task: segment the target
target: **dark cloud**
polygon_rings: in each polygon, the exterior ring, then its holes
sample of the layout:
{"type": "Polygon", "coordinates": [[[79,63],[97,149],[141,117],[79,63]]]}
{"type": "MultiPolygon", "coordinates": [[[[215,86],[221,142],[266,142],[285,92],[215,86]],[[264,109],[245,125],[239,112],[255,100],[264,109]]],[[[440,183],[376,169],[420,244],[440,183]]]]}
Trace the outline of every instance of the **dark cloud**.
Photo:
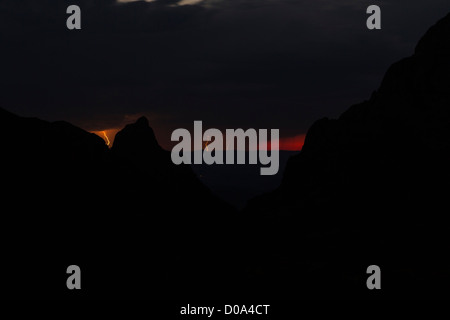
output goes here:
{"type": "Polygon", "coordinates": [[[125,3],[110,0],[74,1],[2,0],[0,4],[0,34],[2,61],[0,104],[4,107],[24,115],[43,117],[50,120],[65,119],[92,130],[121,125],[130,115],[149,114],[157,123],[152,124],[163,143],[169,141],[171,130],[177,127],[190,127],[193,120],[203,120],[207,125],[221,128],[245,127],[280,128],[282,136],[304,133],[314,120],[324,116],[336,117],[350,105],[368,97],[379,84],[386,69],[394,61],[411,54],[417,41],[427,28],[450,11],[448,0],[420,1],[405,1],[257,0],[206,0],[194,5],[184,5],[178,0],[137,1],[125,3]],[[382,30],[370,31],[365,27],[366,9],[371,4],[379,4],[382,9],[382,30]],[[66,9],[69,4],[78,4],[82,9],[82,31],[66,30],[66,9]]]}

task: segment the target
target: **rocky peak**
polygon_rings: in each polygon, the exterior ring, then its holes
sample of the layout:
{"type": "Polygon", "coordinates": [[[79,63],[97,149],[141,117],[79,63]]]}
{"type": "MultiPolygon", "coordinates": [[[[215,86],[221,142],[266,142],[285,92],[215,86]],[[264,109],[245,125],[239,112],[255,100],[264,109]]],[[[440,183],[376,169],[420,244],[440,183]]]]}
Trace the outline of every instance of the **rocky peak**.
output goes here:
{"type": "Polygon", "coordinates": [[[126,125],[126,127],[117,133],[115,139],[112,149],[113,152],[118,154],[135,155],[139,155],[157,153],[163,150],[162,149],[157,142],[153,129],[149,125],[148,119],[145,117],[140,117],[135,123],[126,125]]]}
{"type": "Polygon", "coordinates": [[[448,52],[450,52],[450,39],[448,36],[450,33],[450,14],[439,21],[427,31],[427,32],[421,39],[416,47],[415,54],[428,54],[430,53],[437,54],[448,52]]]}

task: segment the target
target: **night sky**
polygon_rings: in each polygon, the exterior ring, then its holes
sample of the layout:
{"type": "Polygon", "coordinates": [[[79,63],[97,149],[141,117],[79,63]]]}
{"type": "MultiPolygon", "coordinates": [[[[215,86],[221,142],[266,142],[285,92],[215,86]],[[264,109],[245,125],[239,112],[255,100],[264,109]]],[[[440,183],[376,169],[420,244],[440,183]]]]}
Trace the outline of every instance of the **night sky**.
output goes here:
{"type": "Polygon", "coordinates": [[[372,92],[377,89],[387,68],[394,62],[413,53],[415,45],[428,28],[450,11],[450,1],[443,0],[418,1],[280,0],[157,0],[151,1],[77,0],[0,0],[0,82],[0,106],[19,115],[37,117],[47,120],[65,120],[90,131],[115,130],[143,115],[147,116],[161,145],[169,149],[171,132],[177,128],[192,128],[194,120],[202,120],[205,128],[279,128],[281,137],[288,138],[304,134],[314,121],[324,116],[335,118],[353,104],[369,98],[372,92]],[[66,27],[66,7],[71,4],[80,5],[82,12],[82,30],[69,31],[66,27]],[[366,8],[372,4],[380,5],[382,12],[382,30],[369,31],[366,27],[366,8]]]}

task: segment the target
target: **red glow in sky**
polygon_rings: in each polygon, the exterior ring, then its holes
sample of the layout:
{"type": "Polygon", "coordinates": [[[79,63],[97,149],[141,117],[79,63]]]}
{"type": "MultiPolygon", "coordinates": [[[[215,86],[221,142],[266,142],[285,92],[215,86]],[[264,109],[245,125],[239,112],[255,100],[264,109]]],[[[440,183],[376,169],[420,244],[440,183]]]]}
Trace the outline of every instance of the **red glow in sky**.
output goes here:
{"type": "MultiPolygon", "coordinates": [[[[305,138],[305,134],[294,135],[296,136],[287,137],[283,137],[279,139],[279,150],[290,151],[300,151],[303,146],[305,138]]],[[[110,142],[109,147],[112,147],[116,133],[122,129],[120,128],[116,128],[112,129],[109,129],[97,131],[91,131],[91,133],[94,133],[100,137],[104,140],[106,145],[107,140],[105,137],[105,133],[108,138],[110,142]]],[[[174,146],[167,145],[169,146],[162,145],[164,149],[169,150],[174,146]]],[[[269,140],[268,145],[270,151],[270,142],[269,140]]]]}
{"type": "Polygon", "coordinates": [[[279,150],[292,151],[299,151],[302,149],[306,135],[304,134],[294,136],[290,137],[280,138],[279,143],[279,150]]]}
{"type": "MultiPolygon", "coordinates": [[[[283,137],[279,139],[279,146],[278,150],[285,151],[300,151],[303,147],[306,134],[300,134],[295,136],[287,137],[283,137]]],[[[271,144],[270,140],[267,144],[268,151],[269,150],[271,150],[271,144]]]]}

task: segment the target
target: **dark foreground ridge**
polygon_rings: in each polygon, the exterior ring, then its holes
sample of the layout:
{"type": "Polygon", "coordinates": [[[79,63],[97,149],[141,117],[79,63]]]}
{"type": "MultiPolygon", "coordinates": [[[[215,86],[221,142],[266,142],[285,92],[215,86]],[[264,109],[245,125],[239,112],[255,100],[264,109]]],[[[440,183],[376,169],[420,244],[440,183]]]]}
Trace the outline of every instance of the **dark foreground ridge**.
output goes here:
{"type": "Polygon", "coordinates": [[[189,167],[172,165],[169,152],[160,148],[146,119],[142,118],[117,133],[114,146],[109,151],[102,139],[64,122],[51,123],[36,119],[22,118],[0,109],[0,144],[2,152],[2,273],[4,281],[0,289],[4,296],[57,297],[63,298],[80,297],[222,298],[277,298],[324,297],[391,298],[447,296],[450,283],[450,267],[448,263],[449,235],[447,222],[450,144],[450,15],[433,26],[420,41],[414,55],[395,64],[389,69],[378,91],[367,101],[352,107],[336,120],[320,119],[309,130],[302,152],[289,160],[281,186],[273,192],[253,199],[239,216],[232,208],[215,197],[195,176],[189,167]],[[82,291],[66,290],[66,268],[74,263],[82,269],[82,291]],[[367,267],[374,264],[382,269],[382,290],[376,292],[366,289],[367,267]]]}
{"type": "MultiPolygon", "coordinates": [[[[410,296],[448,296],[450,267],[447,255],[450,245],[448,218],[448,205],[450,168],[450,15],[447,15],[427,32],[417,46],[414,55],[396,63],[389,68],[380,87],[369,100],[351,107],[336,120],[320,119],[308,131],[302,152],[289,160],[281,186],[272,193],[253,199],[246,209],[247,214],[254,217],[263,215],[271,223],[269,228],[291,226],[283,237],[285,243],[290,244],[289,252],[298,251],[299,257],[291,259],[301,264],[306,262],[323,266],[321,273],[329,273],[336,280],[316,276],[332,283],[338,282],[337,277],[345,280],[337,286],[344,287],[353,281],[356,289],[365,290],[366,268],[372,264],[379,265],[386,281],[381,294],[399,298],[410,296]]],[[[286,273],[290,278],[299,271],[291,260],[286,273]]],[[[316,267],[314,273],[322,268],[316,267]]]]}
{"type": "MultiPolygon", "coordinates": [[[[201,274],[206,277],[217,269],[217,252],[221,251],[221,229],[236,213],[234,209],[214,196],[196,177],[189,166],[175,166],[170,159],[170,153],[159,146],[145,117],[127,126],[118,133],[113,147],[110,151],[101,138],[65,122],[51,123],[37,119],[19,117],[0,108],[0,131],[2,155],[2,246],[4,254],[1,267],[7,281],[0,290],[5,296],[56,297],[68,297],[75,296],[65,286],[66,268],[74,263],[84,271],[82,296],[95,297],[145,296],[162,298],[183,296],[197,280],[195,275],[201,274]]],[[[221,261],[220,269],[226,265],[221,261]]]]}

